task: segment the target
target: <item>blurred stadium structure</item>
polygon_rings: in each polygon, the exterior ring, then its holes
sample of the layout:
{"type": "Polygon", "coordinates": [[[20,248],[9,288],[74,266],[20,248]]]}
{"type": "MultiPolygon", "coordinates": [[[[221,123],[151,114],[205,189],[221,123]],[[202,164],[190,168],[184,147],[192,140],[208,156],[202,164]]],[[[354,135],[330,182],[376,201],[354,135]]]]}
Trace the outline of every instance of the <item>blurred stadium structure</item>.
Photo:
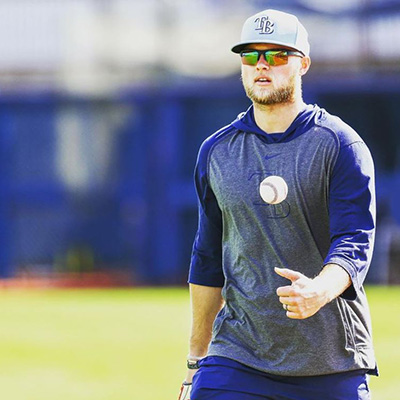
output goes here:
{"type": "Polygon", "coordinates": [[[185,283],[191,247],[196,227],[196,203],[192,181],[192,173],[198,147],[204,138],[233,119],[250,105],[241,88],[238,58],[228,50],[238,40],[243,20],[254,12],[267,8],[276,8],[296,13],[309,31],[313,64],[304,84],[305,99],[326,108],[352,125],[369,144],[376,162],[379,221],[375,256],[369,277],[371,283],[400,282],[400,101],[400,0],[277,0],[3,0],[0,4],[0,272],[2,277],[46,275],[56,272],[127,271],[133,283],[185,283]]]}

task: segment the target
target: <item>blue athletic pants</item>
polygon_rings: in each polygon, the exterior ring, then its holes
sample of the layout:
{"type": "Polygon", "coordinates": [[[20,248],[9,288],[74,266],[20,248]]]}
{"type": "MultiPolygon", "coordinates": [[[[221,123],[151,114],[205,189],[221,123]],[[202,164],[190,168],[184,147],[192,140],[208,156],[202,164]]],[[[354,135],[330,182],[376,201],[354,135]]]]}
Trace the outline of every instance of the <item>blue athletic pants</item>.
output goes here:
{"type": "Polygon", "coordinates": [[[200,368],[194,376],[191,394],[191,400],[371,400],[365,371],[361,370],[328,375],[308,377],[287,377],[268,374],[254,369],[232,360],[222,357],[207,357],[200,362],[200,368]]]}

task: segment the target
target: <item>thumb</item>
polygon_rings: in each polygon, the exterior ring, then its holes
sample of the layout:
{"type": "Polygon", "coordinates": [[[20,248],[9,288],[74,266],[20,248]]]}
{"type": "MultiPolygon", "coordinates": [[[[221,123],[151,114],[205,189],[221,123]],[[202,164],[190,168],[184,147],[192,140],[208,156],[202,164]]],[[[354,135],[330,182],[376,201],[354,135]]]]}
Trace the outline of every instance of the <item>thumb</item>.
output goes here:
{"type": "Polygon", "coordinates": [[[298,280],[299,279],[304,277],[304,275],[299,272],[288,269],[283,268],[279,268],[275,267],[274,269],[277,274],[285,278],[291,280],[289,281],[294,282],[298,280]]]}

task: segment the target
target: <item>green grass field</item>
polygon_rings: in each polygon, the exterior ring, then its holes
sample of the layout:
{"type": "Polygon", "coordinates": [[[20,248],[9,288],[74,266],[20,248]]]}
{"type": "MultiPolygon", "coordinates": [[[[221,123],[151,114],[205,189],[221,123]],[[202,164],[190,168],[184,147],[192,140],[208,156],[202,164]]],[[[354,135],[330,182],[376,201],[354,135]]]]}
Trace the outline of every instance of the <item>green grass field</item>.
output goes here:
{"type": "MultiPolygon", "coordinates": [[[[36,290],[30,291],[4,290],[0,291],[0,321],[0,391],[3,400],[175,400],[185,372],[185,360],[189,328],[189,313],[188,292],[184,289],[122,289],[118,290],[36,290]]],[[[382,377],[370,379],[374,400],[393,400],[399,398],[400,382],[397,371],[400,358],[400,288],[370,287],[368,291],[374,326],[375,346],[382,377]]]]}

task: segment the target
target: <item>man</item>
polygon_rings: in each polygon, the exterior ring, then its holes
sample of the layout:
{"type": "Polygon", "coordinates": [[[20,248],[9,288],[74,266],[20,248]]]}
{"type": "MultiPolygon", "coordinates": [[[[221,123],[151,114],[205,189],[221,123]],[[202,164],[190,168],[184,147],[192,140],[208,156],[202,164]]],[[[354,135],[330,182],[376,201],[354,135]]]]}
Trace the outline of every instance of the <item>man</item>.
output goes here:
{"type": "Polygon", "coordinates": [[[366,297],[362,286],[371,260],[375,225],[374,167],[368,148],[357,133],[338,118],[318,107],[302,102],[301,78],[310,68],[308,33],[295,16],[274,10],[266,10],[249,18],[244,25],[240,42],[231,49],[241,57],[243,86],[253,105],[229,125],[208,138],[200,148],[195,173],[195,181],[199,204],[199,225],[193,248],[189,278],[192,308],[192,325],[187,376],[179,398],[195,400],[255,400],[259,399],[294,400],[347,400],[370,399],[366,374],[377,374],[371,339],[370,319],[366,297]],[[269,175],[281,176],[288,185],[287,198],[279,204],[267,204],[259,197],[260,182],[269,175]]]}

